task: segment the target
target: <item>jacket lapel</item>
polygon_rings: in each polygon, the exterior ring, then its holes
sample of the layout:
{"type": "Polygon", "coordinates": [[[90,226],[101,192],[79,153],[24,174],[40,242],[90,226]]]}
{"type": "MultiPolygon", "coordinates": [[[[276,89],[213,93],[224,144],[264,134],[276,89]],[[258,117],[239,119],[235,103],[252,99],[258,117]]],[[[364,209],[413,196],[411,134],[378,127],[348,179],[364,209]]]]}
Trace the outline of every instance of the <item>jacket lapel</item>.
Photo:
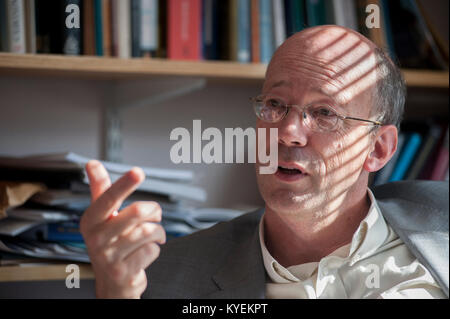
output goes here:
{"type": "Polygon", "coordinates": [[[428,269],[446,295],[449,296],[449,243],[448,231],[445,230],[445,223],[448,228],[448,213],[429,207],[408,201],[399,199],[388,199],[378,201],[379,206],[384,216],[390,225],[417,259],[428,269]],[[437,211],[430,212],[432,209],[437,211]]]}
{"type": "MultiPolygon", "coordinates": [[[[238,298],[255,299],[265,298],[265,273],[259,239],[259,230],[258,223],[251,229],[244,229],[238,230],[243,232],[250,231],[249,236],[245,236],[247,240],[235,244],[233,251],[224,265],[212,278],[220,290],[209,295],[208,298],[213,298],[234,299],[238,298]]],[[[259,221],[261,213],[260,212],[258,220],[259,221]]]]}

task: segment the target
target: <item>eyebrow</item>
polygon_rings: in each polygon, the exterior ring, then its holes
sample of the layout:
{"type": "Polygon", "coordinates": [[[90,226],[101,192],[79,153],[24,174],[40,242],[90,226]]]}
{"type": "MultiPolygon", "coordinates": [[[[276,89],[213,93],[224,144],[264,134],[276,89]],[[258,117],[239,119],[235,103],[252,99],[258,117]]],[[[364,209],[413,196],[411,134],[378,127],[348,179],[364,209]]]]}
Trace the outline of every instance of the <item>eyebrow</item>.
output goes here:
{"type": "Polygon", "coordinates": [[[285,86],[290,87],[292,87],[292,83],[285,80],[282,80],[278,81],[273,84],[269,87],[269,89],[273,89],[279,87],[285,86]]]}

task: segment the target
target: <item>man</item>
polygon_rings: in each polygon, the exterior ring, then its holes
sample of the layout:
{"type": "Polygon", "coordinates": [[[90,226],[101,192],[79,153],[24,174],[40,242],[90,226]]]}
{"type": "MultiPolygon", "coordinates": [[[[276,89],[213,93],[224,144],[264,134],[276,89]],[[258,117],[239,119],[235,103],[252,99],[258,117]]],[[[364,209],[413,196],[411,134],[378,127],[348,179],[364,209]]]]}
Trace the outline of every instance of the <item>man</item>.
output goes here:
{"type": "Polygon", "coordinates": [[[81,219],[81,230],[86,242],[96,277],[97,297],[137,298],[141,297],[175,298],[445,298],[448,293],[448,187],[441,184],[398,184],[384,186],[373,193],[368,188],[369,173],[381,169],[396,152],[398,128],[403,110],[405,90],[400,72],[374,44],[356,32],[337,26],[322,26],[305,30],[289,38],[276,52],[269,65],[261,95],[252,100],[258,120],[257,127],[278,129],[279,168],[275,174],[261,175],[256,164],[259,189],[266,204],[265,209],[180,239],[172,240],[160,249],[159,245],[165,243],[165,232],[156,222],[161,221],[161,208],[155,203],[136,203],[115,214],[121,203],[143,179],[143,172],[136,167],[112,186],[105,170],[99,162],[91,161],[86,167],[91,183],[93,203],[81,219]]]}

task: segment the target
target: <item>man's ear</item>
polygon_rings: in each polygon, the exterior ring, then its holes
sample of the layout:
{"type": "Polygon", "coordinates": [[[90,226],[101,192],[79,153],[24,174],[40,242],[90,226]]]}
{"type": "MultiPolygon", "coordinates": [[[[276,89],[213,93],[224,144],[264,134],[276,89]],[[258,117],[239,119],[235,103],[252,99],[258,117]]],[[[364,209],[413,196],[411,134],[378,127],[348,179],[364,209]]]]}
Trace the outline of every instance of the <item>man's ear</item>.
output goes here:
{"type": "Polygon", "coordinates": [[[396,126],[392,125],[386,125],[379,128],[376,134],[373,138],[372,145],[372,150],[368,155],[364,164],[364,169],[369,172],[375,172],[383,168],[392,157],[397,149],[398,133],[396,126]]]}

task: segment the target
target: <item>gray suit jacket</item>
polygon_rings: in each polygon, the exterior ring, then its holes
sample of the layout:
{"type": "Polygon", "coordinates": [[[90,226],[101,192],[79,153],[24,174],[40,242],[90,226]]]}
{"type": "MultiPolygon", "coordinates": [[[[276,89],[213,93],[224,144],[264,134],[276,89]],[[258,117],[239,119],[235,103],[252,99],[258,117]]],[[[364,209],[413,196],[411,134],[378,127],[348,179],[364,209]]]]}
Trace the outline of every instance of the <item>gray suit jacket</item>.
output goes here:
{"type": "MultiPolygon", "coordinates": [[[[213,227],[182,238],[172,240],[162,246],[160,257],[147,269],[148,283],[147,289],[141,297],[146,298],[183,298],[187,299],[206,298],[265,298],[266,273],[264,268],[259,239],[258,224],[263,213],[263,209],[241,216],[229,222],[217,224],[213,227]]],[[[449,277],[449,222],[448,218],[449,208],[449,182],[414,181],[385,184],[372,190],[385,219],[421,263],[427,268],[448,297],[449,277]]]]}

